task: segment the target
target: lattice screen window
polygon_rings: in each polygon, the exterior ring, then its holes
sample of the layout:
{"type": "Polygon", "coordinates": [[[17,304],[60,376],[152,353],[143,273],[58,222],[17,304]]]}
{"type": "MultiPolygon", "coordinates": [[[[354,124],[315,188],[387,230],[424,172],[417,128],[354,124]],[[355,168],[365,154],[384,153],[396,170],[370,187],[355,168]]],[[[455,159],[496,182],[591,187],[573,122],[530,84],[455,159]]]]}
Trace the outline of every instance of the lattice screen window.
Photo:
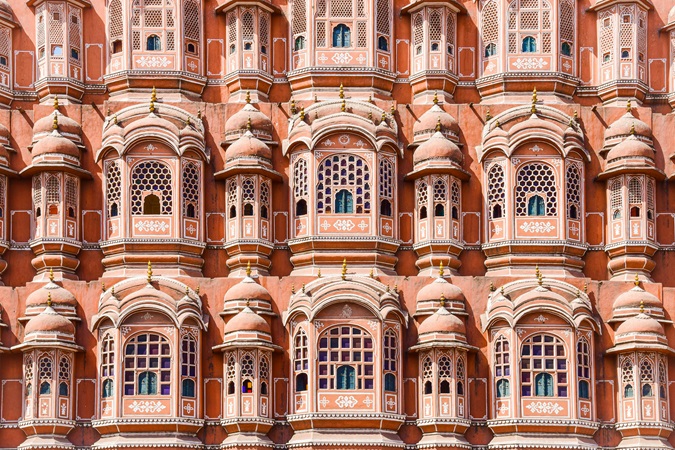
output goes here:
{"type": "Polygon", "coordinates": [[[566,174],[566,184],[567,206],[567,214],[568,218],[577,220],[581,218],[582,211],[581,210],[581,171],[575,164],[571,164],[567,167],[566,174]]]}
{"type": "Polygon", "coordinates": [[[29,353],[24,356],[24,376],[25,392],[25,396],[28,397],[32,396],[33,392],[33,381],[34,383],[33,376],[34,372],[33,361],[33,355],[29,353]]]}
{"type": "Polygon", "coordinates": [[[647,15],[645,11],[638,9],[638,16],[636,33],[637,35],[637,41],[638,61],[641,65],[646,62],[647,44],[647,15]]]}
{"type": "Polygon", "coordinates": [[[424,390],[424,394],[433,394],[433,364],[431,359],[428,355],[423,361],[422,366],[422,375],[424,390]]]}
{"type": "Polygon", "coordinates": [[[240,362],[240,375],[242,383],[242,393],[253,393],[253,384],[255,377],[255,360],[250,353],[245,353],[240,362]]]}
{"type": "Polygon", "coordinates": [[[575,50],[574,46],[575,26],[575,4],[574,0],[560,0],[559,7],[559,19],[560,53],[565,56],[573,56],[575,50]]]}
{"type": "Polygon", "coordinates": [[[294,338],[293,355],[293,368],[295,376],[295,392],[307,391],[308,383],[309,357],[308,339],[305,331],[300,327],[294,338]]]}
{"type": "Polygon", "coordinates": [[[379,165],[379,194],[381,198],[392,199],[393,195],[394,184],[395,182],[393,164],[389,160],[385,159],[381,159],[379,165]]]}
{"type": "MultiPolygon", "coordinates": [[[[47,175],[46,186],[46,200],[48,205],[56,205],[55,214],[58,210],[58,205],[61,200],[61,192],[60,179],[55,175],[47,175]]],[[[50,215],[52,214],[51,207],[50,209],[50,215]]]]}
{"type": "Polygon", "coordinates": [[[418,213],[419,219],[426,219],[428,215],[428,198],[429,200],[428,184],[424,181],[418,180],[416,188],[416,201],[418,209],[418,213]]]}
{"type": "Polygon", "coordinates": [[[106,166],[105,176],[106,190],[107,210],[110,217],[114,217],[119,216],[121,204],[121,172],[118,161],[112,160],[114,161],[107,161],[105,166],[106,166]]]}
{"type": "Polygon", "coordinates": [[[134,4],[132,13],[133,41],[133,46],[135,50],[154,51],[171,51],[175,50],[175,38],[176,26],[175,19],[176,15],[175,4],[174,0],[141,0],[134,4]]]}
{"type": "MultiPolygon", "coordinates": [[[[1,218],[5,217],[5,213],[6,191],[6,177],[3,175],[4,176],[0,176],[0,218],[1,218]]],[[[2,236],[1,233],[0,236],[2,236]]]]}
{"type": "Polygon", "coordinates": [[[252,11],[245,11],[241,16],[241,29],[243,45],[243,50],[252,50],[254,43],[255,29],[254,16],[252,11]]]}
{"type": "Polygon", "coordinates": [[[662,356],[659,356],[658,369],[659,396],[660,399],[667,400],[668,383],[667,378],[667,365],[666,358],[662,356]]]}
{"type": "Polygon", "coordinates": [[[521,380],[521,393],[523,397],[567,397],[569,390],[568,386],[569,382],[568,366],[564,344],[562,340],[556,336],[545,334],[539,334],[528,338],[523,343],[520,356],[521,380]]]}
{"type": "Polygon", "coordinates": [[[269,219],[270,197],[270,184],[267,180],[260,183],[260,199],[259,197],[260,205],[260,217],[265,219],[269,219]]]}
{"type": "Polygon", "coordinates": [[[591,386],[591,347],[589,343],[585,338],[581,338],[577,343],[577,368],[578,390],[578,396],[582,399],[590,399],[592,390],[591,386]]]}
{"type": "Polygon", "coordinates": [[[496,0],[491,0],[486,3],[481,12],[481,31],[483,54],[484,58],[489,58],[497,55],[497,49],[499,46],[499,25],[498,8],[496,0]]]}
{"type": "Polygon", "coordinates": [[[294,196],[296,200],[302,198],[306,198],[308,195],[308,176],[307,161],[303,158],[299,158],[294,166],[293,185],[294,196]]]}
{"type": "Polygon", "coordinates": [[[655,189],[654,182],[650,179],[647,183],[647,188],[646,192],[647,196],[647,219],[653,220],[655,216],[654,212],[655,210],[655,189]]]}
{"type": "Polygon", "coordinates": [[[157,161],[144,161],[134,166],[131,176],[131,192],[130,199],[132,215],[154,214],[171,215],[173,211],[172,180],[172,176],[170,168],[164,163],[157,161]]]}
{"type": "Polygon", "coordinates": [[[643,357],[640,361],[639,367],[640,383],[641,394],[642,398],[649,397],[653,397],[654,393],[653,384],[655,380],[654,373],[654,362],[651,358],[647,357],[643,357]]]}
{"type": "Polygon", "coordinates": [[[229,54],[235,53],[237,46],[237,15],[236,11],[232,11],[227,14],[227,30],[229,54]]]}
{"type": "Polygon", "coordinates": [[[108,32],[110,49],[112,54],[116,54],[122,52],[122,42],[124,34],[123,16],[123,12],[121,0],[111,0],[108,7],[108,32]]]}
{"type": "Polygon", "coordinates": [[[183,180],[183,190],[182,194],[183,200],[183,216],[191,218],[199,218],[199,193],[201,189],[200,174],[200,168],[199,164],[193,161],[188,161],[183,163],[182,182],[183,180]]]}
{"type": "Polygon", "coordinates": [[[630,217],[634,218],[638,217],[642,217],[642,204],[644,199],[643,190],[643,183],[641,178],[630,178],[628,185],[628,200],[630,211],[630,217]]]}
{"type": "Polygon", "coordinates": [[[494,373],[496,398],[510,397],[511,394],[510,389],[510,372],[511,366],[509,341],[503,336],[499,336],[495,342],[494,347],[494,373]]]}
{"type": "Polygon", "coordinates": [[[261,12],[259,18],[259,40],[260,50],[262,54],[267,54],[270,43],[269,41],[270,31],[270,17],[268,13],[261,12]]]}
{"type": "Polygon", "coordinates": [[[52,387],[51,382],[52,382],[53,374],[54,363],[52,355],[46,354],[39,358],[38,363],[38,378],[40,382],[39,389],[39,395],[50,395],[52,387]]]}
{"type": "Polygon", "coordinates": [[[496,164],[488,171],[488,215],[490,219],[495,219],[505,217],[506,213],[504,208],[505,196],[505,182],[504,171],[500,164],[496,164]]]}
{"type": "Polygon", "coordinates": [[[451,386],[453,375],[453,369],[452,360],[448,356],[444,355],[439,358],[437,364],[437,380],[439,387],[439,393],[444,394],[449,394],[451,391],[451,386]]]}
{"type": "Polygon", "coordinates": [[[228,181],[227,188],[227,202],[229,213],[229,218],[233,218],[237,217],[237,208],[238,204],[237,193],[237,185],[236,180],[232,179],[228,181]]]}
{"type": "Polygon", "coordinates": [[[227,390],[227,394],[230,395],[235,394],[236,390],[235,386],[236,376],[236,361],[233,355],[230,354],[227,365],[226,370],[227,390]]]}
{"type": "Polygon", "coordinates": [[[456,180],[451,183],[451,206],[452,204],[451,218],[455,220],[459,220],[459,215],[461,208],[461,188],[459,183],[456,180]]]}
{"type": "MultiPolygon", "coordinates": [[[[456,17],[454,13],[447,11],[446,28],[446,36],[447,52],[450,56],[455,54],[456,37],[456,17]]],[[[450,70],[455,70],[451,66],[450,70]]]]}
{"type": "Polygon", "coordinates": [[[376,12],[377,16],[376,21],[376,27],[378,42],[378,50],[383,51],[390,51],[390,47],[389,43],[391,39],[391,7],[390,0],[377,0],[376,5],[376,12]]]}
{"type": "MultiPolygon", "coordinates": [[[[48,39],[48,46],[47,51],[51,58],[57,60],[61,60],[65,57],[64,42],[66,37],[65,32],[66,13],[65,9],[65,5],[59,4],[53,4],[49,3],[46,15],[48,39]]],[[[43,76],[47,76],[49,72],[44,70],[43,76]]]]}
{"type": "Polygon", "coordinates": [[[620,179],[615,179],[610,185],[610,203],[611,215],[612,219],[621,219],[623,214],[623,202],[622,187],[622,183],[620,179]]]}
{"type": "Polygon", "coordinates": [[[42,183],[40,175],[33,177],[33,186],[32,190],[33,198],[33,206],[35,210],[35,216],[40,218],[42,210],[42,183]]]}
{"type": "Polygon", "coordinates": [[[527,53],[551,53],[552,18],[552,11],[551,4],[546,0],[514,0],[509,4],[508,17],[508,42],[509,40],[508,52],[512,54],[527,53]]]}
{"type": "Polygon", "coordinates": [[[66,206],[67,216],[70,218],[76,218],[77,213],[78,199],[78,183],[76,177],[66,176],[65,181],[65,192],[66,206]]]}
{"type": "Polygon", "coordinates": [[[114,392],[115,364],[115,350],[113,337],[108,333],[104,338],[101,347],[101,359],[100,376],[102,381],[101,394],[101,398],[108,398],[113,396],[114,392]]]}
{"type": "Polygon", "coordinates": [[[345,213],[368,214],[371,209],[371,181],[369,168],[364,159],[358,156],[345,154],[331,156],[323,160],[318,170],[317,197],[317,210],[320,214],[327,213],[345,213]]]}
{"type": "Polygon", "coordinates": [[[248,178],[243,180],[241,190],[242,188],[243,210],[243,216],[254,216],[254,205],[256,197],[256,188],[255,183],[253,179],[248,178]]]}
{"type": "Polygon", "coordinates": [[[269,381],[270,371],[270,364],[267,357],[263,356],[260,359],[259,368],[259,372],[258,376],[260,385],[260,393],[264,396],[269,395],[268,385],[270,380],[269,381]]]}
{"type": "Polygon", "coordinates": [[[197,54],[199,49],[199,43],[201,39],[201,23],[200,12],[201,8],[199,0],[184,0],[183,9],[183,33],[185,40],[185,51],[189,54],[197,54]]]}
{"type": "Polygon", "coordinates": [[[634,7],[631,6],[627,7],[621,7],[619,14],[619,53],[621,61],[633,61],[635,57],[634,53],[635,35],[635,31],[637,19],[634,7]]]}
{"type": "Polygon", "coordinates": [[[70,48],[69,53],[70,62],[79,65],[81,64],[82,34],[82,26],[81,22],[82,18],[81,9],[72,7],[70,7],[69,10],[68,31],[69,35],[69,40],[68,38],[70,48]]]}
{"type": "Polygon", "coordinates": [[[423,52],[424,28],[424,24],[423,15],[420,11],[419,13],[413,15],[413,39],[414,55],[421,55],[423,52]]]}
{"type": "Polygon", "coordinates": [[[599,17],[600,39],[600,60],[602,65],[610,63],[613,61],[614,53],[614,39],[615,35],[614,30],[614,22],[615,18],[612,10],[608,10],[600,13],[599,17]]]}
{"type": "Polygon", "coordinates": [[[388,329],[384,334],[383,358],[384,380],[384,390],[388,392],[397,392],[397,387],[396,376],[397,370],[398,348],[397,342],[398,342],[396,334],[392,329],[388,329]]]}
{"type": "Polygon", "coordinates": [[[460,356],[457,360],[456,375],[456,394],[460,396],[464,395],[464,386],[466,375],[464,358],[460,356]]]}
{"type": "Polygon", "coordinates": [[[329,8],[329,16],[337,18],[352,18],[354,15],[353,0],[328,0],[329,8]]]}
{"type": "Polygon", "coordinates": [[[181,396],[189,398],[196,398],[196,389],[198,358],[198,343],[191,333],[188,330],[181,338],[181,349],[180,353],[181,357],[181,396]]]}
{"type": "Polygon", "coordinates": [[[515,190],[516,210],[516,216],[553,216],[557,215],[557,187],[555,175],[553,169],[547,164],[537,162],[525,165],[518,171],[515,190]]]}
{"type": "Polygon", "coordinates": [[[41,60],[46,56],[46,52],[45,48],[46,44],[46,12],[46,3],[44,3],[37,8],[36,9],[36,35],[38,54],[38,59],[41,60]]]}
{"type": "MultiPolygon", "coordinates": [[[[12,37],[11,31],[9,28],[0,26],[0,69],[10,70],[10,67],[12,43],[11,41],[12,37]]],[[[0,80],[0,84],[7,86],[9,86],[9,81],[8,77],[2,77],[0,80]]]]}
{"type": "Polygon", "coordinates": [[[361,48],[365,48],[367,45],[367,22],[357,22],[357,36],[356,47],[361,48]]]}
{"type": "Polygon", "coordinates": [[[446,205],[448,197],[448,190],[447,183],[441,179],[437,179],[434,183],[433,188],[434,210],[434,217],[444,217],[446,213],[446,205]]]}
{"type": "Polygon", "coordinates": [[[292,20],[291,27],[293,36],[294,50],[301,50],[305,48],[305,43],[307,28],[307,0],[293,0],[291,5],[292,11],[292,20]]]}
{"type": "Polygon", "coordinates": [[[428,43],[430,52],[436,52],[441,51],[441,38],[443,33],[442,26],[442,10],[431,10],[429,14],[428,21],[428,36],[429,41],[428,43]]]}
{"type": "Polygon", "coordinates": [[[67,396],[69,395],[71,375],[71,366],[70,359],[65,355],[61,355],[59,362],[59,370],[58,374],[59,384],[59,396],[67,396]]]}
{"type": "Polygon", "coordinates": [[[621,391],[624,398],[634,398],[634,383],[635,379],[634,372],[634,363],[631,357],[625,357],[621,364],[621,375],[622,387],[621,391]]]}
{"type": "Polygon", "coordinates": [[[323,48],[327,47],[326,34],[326,28],[327,24],[324,22],[317,22],[316,27],[316,43],[317,47],[322,48],[323,48]]]}

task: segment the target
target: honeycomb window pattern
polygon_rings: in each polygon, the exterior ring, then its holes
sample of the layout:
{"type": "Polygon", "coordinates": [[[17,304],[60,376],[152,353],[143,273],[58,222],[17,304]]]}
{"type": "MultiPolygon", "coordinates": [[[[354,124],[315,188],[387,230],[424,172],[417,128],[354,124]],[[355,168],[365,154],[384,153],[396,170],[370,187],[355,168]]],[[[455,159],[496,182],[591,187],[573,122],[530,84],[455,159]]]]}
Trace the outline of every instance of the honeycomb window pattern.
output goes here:
{"type": "Polygon", "coordinates": [[[199,166],[194,162],[190,161],[183,164],[183,171],[182,175],[183,183],[183,216],[199,217],[199,202],[200,180],[200,171],[199,166]],[[188,207],[192,205],[192,210],[188,207]]]}
{"type": "Polygon", "coordinates": [[[567,206],[567,211],[568,217],[576,219],[580,217],[581,201],[581,174],[579,168],[573,163],[572,165],[568,166],[566,173],[566,184],[567,206]],[[576,214],[572,213],[576,212],[576,214]]]}
{"type": "Polygon", "coordinates": [[[172,180],[172,176],[170,168],[165,164],[158,161],[145,161],[138,164],[133,168],[131,180],[131,209],[132,215],[143,215],[143,207],[144,193],[151,193],[160,197],[160,215],[171,215],[173,211],[172,180]]]}
{"type": "Polygon", "coordinates": [[[555,175],[551,167],[546,164],[537,162],[528,164],[519,169],[517,176],[515,193],[516,203],[516,216],[528,216],[528,201],[531,194],[539,195],[543,196],[546,208],[545,213],[546,216],[555,216],[557,213],[557,191],[555,175]]]}
{"type": "Polygon", "coordinates": [[[116,204],[118,209],[119,207],[121,196],[121,172],[117,161],[109,161],[106,165],[105,179],[106,187],[106,195],[108,212],[112,217],[111,208],[116,204]]]}
{"type": "Polygon", "coordinates": [[[492,168],[489,169],[488,176],[488,203],[489,209],[488,214],[490,219],[500,218],[504,216],[505,186],[504,170],[499,164],[495,164],[492,168]],[[495,206],[499,206],[499,210],[501,213],[499,217],[495,217],[495,206]]]}
{"type": "Polygon", "coordinates": [[[318,172],[317,195],[317,209],[320,214],[333,212],[335,204],[333,200],[338,192],[346,189],[353,195],[356,214],[365,214],[370,213],[371,205],[371,182],[369,168],[363,159],[354,155],[344,154],[342,155],[332,155],[322,161],[318,172]]]}

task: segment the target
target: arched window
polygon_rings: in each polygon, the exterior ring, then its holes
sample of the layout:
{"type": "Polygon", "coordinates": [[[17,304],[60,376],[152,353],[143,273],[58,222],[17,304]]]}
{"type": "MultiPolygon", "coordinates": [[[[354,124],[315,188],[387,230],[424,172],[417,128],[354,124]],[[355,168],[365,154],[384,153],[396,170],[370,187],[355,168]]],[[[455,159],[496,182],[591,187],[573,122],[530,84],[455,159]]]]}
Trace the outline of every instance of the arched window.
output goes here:
{"type": "Polygon", "coordinates": [[[270,202],[270,191],[269,182],[265,181],[260,183],[260,195],[259,199],[260,207],[260,217],[266,219],[268,218],[268,210],[270,202]]]}
{"type": "Polygon", "coordinates": [[[652,220],[654,219],[654,210],[655,206],[654,197],[654,183],[652,180],[648,180],[647,185],[647,192],[646,190],[647,198],[647,219],[652,220]]]}
{"type": "Polygon", "coordinates": [[[549,396],[568,397],[568,371],[563,342],[557,337],[546,334],[538,334],[525,339],[521,349],[521,377],[522,383],[521,392],[523,397],[538,396],[549,396]]]}
{"type": "Polygon", "coordinates": [[[590,399],[591,364],[590,344],[585,338],[581,338],[577,343],[577,377],[579,381],[579,398],[584,399],[590,399]]]}
{"type": "Polygon", "coordinates": [[[347,389],[370,390],[374,388],[374,356],[373,339],[367,332],[359,328],[350,326],[336,326],[323,332],[319,339],[318,363],[319,383],[319,389],[347,389]],[[341,356],[338,361],[329,356],[336,354],[341,356]],[[349,364],[342,363],[349,360],[349,364]]]}
{"type": "Polygon", "coordinates": [[[130,199],[132,215],[153,214],[169,215],[173,213],[172,175],[168,165],[158,161],[144,161],[135,165],[132,170],[131,177],[131,192],[130,199]],[[157,208],[156,200],[152,199],[149,211],[158,211],[146,213],[145,199],[151,195],[155,196],[159,202],[159,208],[157,208]]]}
{"type": "Polygon", "coordinates": [[[121,172],[117,161],[107,161],[105,165],[106,169],[105,174],[106,198],[108,206],[109,216],[114,217],[118,216],[119,212],[119,204],[121,197],[121,172]]]}
{"type": "Polygon", "coordinates": [[[390,392],[397,392],[396,373],[398,372],[397,367],[397,356],[398,350],[397,341],[397,337],[395,333],[392,329],[388,329],[384,335],[384,353],[383,357],[384,379],[384,390],[390,392]]]}
{"type": "Polygon", "coordinates": [[[307,161],[303,158],[299,158],[295,164],[293,171],[293,194],[295,199],[296,209],[296,216],[307,215],[308,180],[308,176],[307,161]]]}
{"type": "Polygon", "coordinates": [[[143,215],[156,215],[160,214],[160,202],[159,197],[153,194],[150,194],[144,197],[143,204],[143,215]]]}
{"type": "Polygon", "coordinates": [[[108,24],[109,40],[112,46],[112,53],[115,54],[121,52],[122,48],[123,26],[123,13],[121,0],[111,0],[108,6],[108,24]]]}
{"type": "Polygon", "coordinates": [[[306,45],[305,37],[303,36],[299,36],[295,38],[294,47],[295,51],[297,51],[305,49],[306,45]]]}
{"type": "Polygon", "coordinates": [[[338,48],[344,48],[351,47],[351,30],[347,25],[343,24],[339,24],[333,28],[333,33],[332,46],[338,48]]]}
{"type": "Polygon", "coordinates": [[[59,364],[59,396],[69,396],[69,387],[71,380],[71,369],[70,360],[67,356],[63,355],[60,359],[59,364]]]}
{"type": "Polygon", "coordinates": [[[160,36],[153,34],[149,36],[148,36],[146,40],[146,50],[149,51],[161,51],[162,49],[160,36]]]}
{"type": "Polygon", "coordinates": [[[24,372],[25,392],[25,396],[28,397],[32,395],[32,389],[34,381],[33,376],[34,372],[33,363],[34,362],[32,354],[29,353],[24,355],[24,372]]]}
{"type": "Polygon", "coordinates": [[[561,47],[561,54],[565,56],[572,56],[572,45],[568,42],[562,42],[561,47]]]}
{"type": "Polygon", "coordinates": [[[460,357],[457,359],[456,376],[456,395],[464,395],[465,370],[464,358],[460,357]]]}
{"type": "Polygon", "coordinates": [[[182,395],[185,397],[195,398],[195,383],[197,375],[197,341],[190,331],[188,331],[181,337],[181,377],[183,378],[182,385],[182,395]]]}
{"type": "Polygon", "coordinates": [[[38,373],[40,382],[39,391],[39,395],[47,395],[51,394],[51,387],[53,372],[53,367],[54,363],[52,357],[48,355],[42,355],[38,361],[38,373]]]}
{"type": "Polygon", "coordinates": [[[172,355],[168,340],[163,336],[153,333],[142,333],[131,338],[125,346],[124,357],[124,395],[130,396],[135,395],[159,395],[166,396],[171,395],[171,365],[172,355]]]}
{"type": "Polygon", "coordinates": [[[543,201],[543,208],[536,210],[544,214],[534,214],[539,215],[553,216],[557,215],[557,184],[555,174],[551,166],[538,162],[533,162],[523,166],[518,170],[515,190],[516,212],[516,216],[526,216],[530,215],[530,199],[539,195],[543,201]]]}
{"type": "Polygon", "coordinates": [[[316,190],[317,200],[317,210],[318,214],[337,212],[364,214],[370,213],[371,207],[371,181],[369,168],[364,159],[355,155],[345,154],[337,154],[328,157],[321,162],[318,169],[316,190]]]}
{"type": "Polygon", "coordinates": [[[539,195],[534,195],[528,199],[528,216],[542,216],[546,215],[545,210],[545,203],[543,198],[539,195]]]}
{"type": "Polygon", "coordinates": [[[417,203],[419,210],[419,219],[426,219],[427,217],[428,192],[428,186],[426,182],[422,181],[418,181],[416,192],[417,199],[417,203]]]}
{"type": "Polygon", "coordinates": [[[227,203],[229,206],[229,218],[237,218],[237,184],[235,180],[229,180],[227,187],[227,203]]]}
{"type": "Polygon", "coordinates": [[[496,341],[494,345],[494,374],[496,381],[496,392],[498,398],[510,396],[510,382],[508,378],[510,377],[510,348],[508,340],[504,336],[500,336],[496,341]]]}
{"type": "Polygon", "coordinates": [[[243,216],[254,216],[254,205],[256,198],[256,192],[255,183],[253,179],[245,179],[242,184],[243,210],[243,216]]]}
{"type": "Polygon", "coordinates": [[[182,180],[183,184],[182,188],[183,208],[183,215],[190,218],[194,218],[198,217],[199,211],[199,194],[201,190],[200,175],[200,167],[196,162],[192,161],[183,162],[182,173],[182,180]]]}
{"type": "Polygon", "coordinates": [[[101,394],[102,398],[107,398],[112,397],[115,375],[115,355],[114,342],[111,335],[107,334],[103,339],[101,346],[101,359],[100,376],[103,381],[102,385],[101,394]]]}
{"type": "Polygon", "coordinates": [[[667,371],[666,366],[663,359],[661,359],[658,364],[658,369],[659,391],[659,397],[662,399],[667,399],[667,390],[668,386],[667,377],[667,371]]]}
{"type": "Polygon", "coordinates": [[[433,382],[432,384],[433,376],[433,367],[431,358],[428,355],[423,362],[422,369],[422,373],[424,385],[424,394],[433,394],[433,382]]]}
{"type": "Polygon", "coordinates": [[[634,395],[634,371],[633,362],[630,358],[626,358],[621,365],[621,376],[623,387],[623,394],[624,398],[632,398],[634,395]]]}
{"type": "Polygon", "coordinates": [[[450,394],[450,384],[452,381],[453,372],[452,374],[452,363],[451,359],[447,356],[443,356],[439,358],[437,363],[438,367],[438,372],[439,392],[442,394],[450,394]]]}
{"type": "Polygon", "coordinates": [[[573,53],[573,48],[576,28],[575,19],[575,4],[574,0],[560,0],[559,5],[559,18],[558,22],[559,30],[559,37],[561,44],[561,55],[572,57],[573,53]]]}
{"type": "Polygon", "coordinates": [[[460,195],[460,186],[457,181],[453,181],[451,185],[451,199],[452,207],[451,218],[454,220],[459,220],[459,212],[461,204],[460,195]]]}
{"type": "Polygon", "coordinates": [[[535,38],[531,36],[526,36],[522,41],[522,45],[521,49],[523,53],[533,53],[537,52],[537,43],[535,38]]]}
{"type": "Polygon", "coordinates": [[[499,26],[498,9],[496,0],[489,0],[484,6],[481,12],[481,35],[485,58],[489,58],[497,55],[497,44],[499,36],[499,26]]]}
{"type": "Polygon", "coordinates": [[[307,214],[307,204],[306,200],[302,199],[296,202],[296,216],[303,216],[307,214]]]}
{"type": "Polygon", "coordinates": [[[236,362],[234,356],[230,355],[228,359],[226,370],[227,392],[228,395],[235,395],[236,366],[236,362]]]}
{"type": "Polygon", "coordinates": [[[653,397],[654,369],[654,362],[647,358],[643,358],[640,362],[639,370],[640,376],[641,389],[642,397],[653,397]]]}
{"type": "Polygon", "coordinates": [[[388,41],[386,37],[382,36],[381,35],[378,39],[378,49],[384,51],[388,51],[388,41]]]}
{"type": "Polygon", "coordinates": [[[383,216],[391,217],[392,213],[391,203],[387,200],[382,200],[380,204],[380,214],[383,216]]]}
{"type": "Polygon", "coordinates": [[[622,215],[623,206],[622,189],[622,184],[620,179],[616,179],[611,183],[610,188],[610,204],[612,219],[614,220],[621,219],[622,215]]]}
{"type": "Polygon", "coordinates": [[[261,395],[268,395],[268,388],[270,368],[269,363],[267,358],[263,356],[260,358],[259,367],[259,379],[258,377],[260,387],[260,391],[261,395]]]}
{"type": "Polygon", "coordinates": [[[241,393],[253,393],[253,385],[255,374],[255,361],[253,357],[249,354],[245,354],[242,359],[240,363],[240,376],[242,381],[241,388],[241,393]]]}
{"type": "Polygon", "coordinates": [[[301,327],[294,338],[293,359],[293,367],[296,374],[295,381],[295,390],[298,392],[306,391],[308,388],[308,383],[307,372],[309,368],[308,340],[305,332],[301,327]]]}
{"type": "Polygon", "coordinates": [[[485,58],[488,58],[496,55],[497,53],[497,47],[495,43],[489,43],[485,48],[485,52],[484,54],[485,58]]]}
{"type": "Polygon", "coordinates": [[[581,172],[579,167],[575,164],[570,164],[566,170],[566,189],[567,203],[568,219],[580,219],[581,205],[581,172]]]}
{"type": "Polygon", "coordinates": [[[487,182],[488,186],[488,204],[489,208],[488,212],[491,219],[496,219],[504,217],[503,210],[505,198],[505,192],[504,171],[501,165],[495,164],[489,169],[487,182]]]}
{"type": "Polygon", "coordinates": [[[434,182],[433,190],[434,202],[434,217],[445,217],[445,212],[447,200],[447,183],[443,180],[439,179],[434,182]]]}

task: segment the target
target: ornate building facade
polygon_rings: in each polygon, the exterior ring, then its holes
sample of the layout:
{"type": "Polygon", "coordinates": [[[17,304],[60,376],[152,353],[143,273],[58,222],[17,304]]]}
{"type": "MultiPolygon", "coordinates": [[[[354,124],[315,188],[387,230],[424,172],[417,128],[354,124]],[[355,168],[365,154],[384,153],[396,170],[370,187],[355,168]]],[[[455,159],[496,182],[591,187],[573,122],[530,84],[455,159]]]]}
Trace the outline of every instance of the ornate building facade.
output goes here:
{"type": "Polygon", "coordinates": [[[675,260],[675,138],[675,5],[663,0],[290,0],[0,0],[0,449],[136,449],[319,450],[614,449],[672,449],[675,403],[670,403],[675,307],[675,281],[668,275],[675,260]]]}

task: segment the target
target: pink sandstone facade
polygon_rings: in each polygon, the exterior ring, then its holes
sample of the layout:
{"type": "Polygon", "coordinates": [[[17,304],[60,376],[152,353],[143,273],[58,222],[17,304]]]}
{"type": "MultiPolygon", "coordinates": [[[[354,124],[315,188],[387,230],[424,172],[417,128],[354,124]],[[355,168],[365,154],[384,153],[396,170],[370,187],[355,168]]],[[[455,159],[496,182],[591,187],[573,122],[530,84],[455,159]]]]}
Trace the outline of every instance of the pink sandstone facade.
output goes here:
{"type": "Polygon", "coordinates": [[[675,3],[662,0],[149,0],[0,0],[0,448],[41,449],[415,450],[562,449],[672,449],[675,327],[675,190],[675,3]]]}

